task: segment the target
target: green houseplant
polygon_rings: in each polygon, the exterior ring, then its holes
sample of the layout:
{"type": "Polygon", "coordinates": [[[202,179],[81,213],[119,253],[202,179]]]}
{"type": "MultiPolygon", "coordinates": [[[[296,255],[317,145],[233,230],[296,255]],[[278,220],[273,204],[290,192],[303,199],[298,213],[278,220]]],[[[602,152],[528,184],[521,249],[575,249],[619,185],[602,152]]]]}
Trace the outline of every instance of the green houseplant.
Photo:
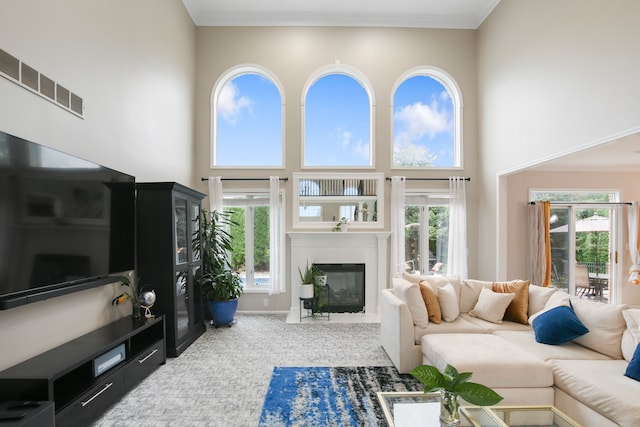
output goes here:
{"type": "Polygon", "coordinates": [[[441,410],[440,421],[442,426],[449,427],[458,426],[460,423],[459,408],[459,397],[474,405],[485,406],[494,405],[501,401],[503,398],[488,387],[480,384],[467,381],[472,377],[472,372],[460,373],[451,365],[447,366],[442,374],[436,367],[428,365],[421,365],[414,369],[409,373],[425,385],[424,390],[425,393],[440,389],[441,395],[441,410]]]}
{"type": "Polygon", "coordinates": [[[298,269],[300,278],[299,297],[304,299],[308,299],[313,298],[314,292],[315,278],[318,270],[316,266],[313,264],[310,265],[308,261],[307,261],[305,269],[303,271],[299,266],[298,269]]]}
{"type": "Polygon", "coordinates": [[[234,321],[238,300],[243,292],[240,276],[233,271],[230,260],[231,250],[231,236],[228,231],[228,227],[234,224],[229,213],[216,211],[210,212],[202,210],[202,232],[201,237],[202,269],[200,279],[203,299],[207,302],[214,325],[231,325],[234,321]]]}

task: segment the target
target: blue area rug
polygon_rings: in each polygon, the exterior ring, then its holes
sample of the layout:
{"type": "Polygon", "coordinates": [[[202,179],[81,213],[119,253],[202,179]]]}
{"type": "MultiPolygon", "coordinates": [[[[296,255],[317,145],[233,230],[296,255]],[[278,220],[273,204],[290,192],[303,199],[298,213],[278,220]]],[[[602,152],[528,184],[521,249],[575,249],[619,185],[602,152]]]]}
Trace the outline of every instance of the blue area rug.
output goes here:
{"type": "Polygon", "coordinates": [[[378,402],[376,392],[407,391],[421,391],[424,387],[410,375],[400,375],[394,367],[275,367],[270,382],[263,406],[258,427],[282,427],[286,426],[307,427],[321,427],[333,426],[337,427],[386,426],[382,409],[378,402]]]}

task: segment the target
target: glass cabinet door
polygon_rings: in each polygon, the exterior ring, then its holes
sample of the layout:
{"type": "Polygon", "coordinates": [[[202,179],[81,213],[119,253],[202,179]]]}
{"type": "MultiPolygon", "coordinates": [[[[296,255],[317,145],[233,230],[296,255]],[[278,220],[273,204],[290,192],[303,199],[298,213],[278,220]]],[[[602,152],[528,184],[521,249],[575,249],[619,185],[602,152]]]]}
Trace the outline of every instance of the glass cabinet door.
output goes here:
{"type": "Polygon", "coordinates": [[[177,271],[175,277],[175,292],[176,310],[175,314],[176,318],[176,332],[178,341],[187,335],[190,329],[190,316],[189,314],[190,310],[189,291],[188,270],[177,271]]]}
{"type": "Polygon", "coordinates": [[[187,214],[187,199],[177,198],[174,199],[175,221],[174,228],[175,226],[176,246],[175,252],[176,258],[176,264],[182,264],[188,262],[188,254],[189,250],[188,245],[187,214]]]}
{"type": "Polygon", "coordinates": [[[195,203],[191,205],[191,247],[193,251],[192,256],[192,261],[199,261],[201,258],[200,245],[194,245],[194,242],[200,242],[200,215],[201,217],[200,209],[200,205],[195,203]]]}

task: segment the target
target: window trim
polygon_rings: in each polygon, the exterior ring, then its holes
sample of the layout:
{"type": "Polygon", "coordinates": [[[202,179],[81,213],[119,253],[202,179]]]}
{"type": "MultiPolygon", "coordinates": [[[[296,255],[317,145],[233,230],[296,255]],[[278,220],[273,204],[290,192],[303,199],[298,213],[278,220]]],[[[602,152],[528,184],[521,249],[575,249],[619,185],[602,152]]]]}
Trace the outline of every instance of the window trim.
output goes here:
{"type": "MultiPolygon", "coordinates": [[[[246,196],[259,194],[260,195],[267,195],[267,208],[270,205],[268,201],[269,189],[252,187],[250,188],[242,187],[244,188],[231,188],[224,190],[223,188],[223,199],[225,194],[228,195],[241,194],[246,196]]],[[[263,294],[268,294],[269,290],[268,286],[263,286],[252,285],[248,286],[243,286],[244,293],[263,294]]],[[[286,243],[285,245],[286,234],[283,226],[281,229],[282,234],[281,239],[282,243],[280,249],[282,253],[281,259],[284,260],[286,256],[286,243]]],[[[228,204],[223,203],[223,207],[244,206],[266,206],[263,204],[255,203],[241,204],[243,203],[233,204],[235,203],[228,204]]],[[[279,193],[281,200],[282,206],[286,207],[286,192],[284,188],[280,188],[279,193]]],[[[280,223],[285,225],[287,212],[283,207],[281,214],[280,223]]],[[[286,277],[282,276],[281,279],[286,281],[286,277]]]]}
{"type": "Polygon", "coordinates": [[[448,73],[442,69],[432,66],[419,66],[411,69],[402,74],[394,85],[391,93],[390,104],[390,169],[395,170],[464,170],[463,139],[463,99],[461,90],[455,79],[448,73]],[[394,123],[394,102],[396,91],[406,80],[418,76],[424,76],[433,78],[443,85],[449,92],[453,102],[454,108],[454,161],[457,165],[446,167],[418,167],[396,166],[394,163],[395,134],[394,123]]]}
{"type": "Polygon", "coordinates": [[[286,155],[285,108],[286,103],[284,90],[282,84],[275,74],[265,67],[255,64],[243,64],[232,67],[227,70],[218,78],[213,87],[210,99],[210,169],[286,169],[286,155]],[[217,100],[223,87],[231,80],[244,74],[256,74],[265,78],[271,81],[279,92],[281,99],[281,164],[276,166],[265,166],[261,165],[249,166],[216,165],[217,131],[217,100]]]}
{"type": "Polygon", "coordinates": [[[301,157],[300,164],[302,170],[342,169],[357,170],[372,170],[376,168],[375,149],[375,111],[376,103],[372,85],[362,72],[353,67],[341,63],[337,60],[336,63],[322,67],[310,75],[303,88],[301,102],[301,157]],[[369,147],[369,154],[370,162],[368,166],[310,166],[305,164],[306,136],[305,118],[306,116],[306,98],[311,87],[320,79],[330,74],[342,74],[352,78],[358,82],[363,88],[367,94],[369,99],[369,130],[370,134],[369,147]]]}

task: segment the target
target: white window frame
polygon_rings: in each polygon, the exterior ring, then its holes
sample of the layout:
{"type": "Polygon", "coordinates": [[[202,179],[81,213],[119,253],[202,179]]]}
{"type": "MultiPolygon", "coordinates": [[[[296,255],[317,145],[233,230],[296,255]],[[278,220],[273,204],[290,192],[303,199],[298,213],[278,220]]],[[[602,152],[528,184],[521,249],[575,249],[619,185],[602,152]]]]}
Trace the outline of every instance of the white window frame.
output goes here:
{"type": "Polygon", "coordinates": [[[286,165],[285,152],[286,154],[285,112],[285,96],[282,84],[274,73],[262,66],[254,64],[243,64],[231,68],[224,72],[218,79],[213,87],[210,100],[211,122],[210,147],[210,168],[215,169],[285,169],[286,165]],[[275,86],[279,92],[281,99],[281,132],[282,136],[281,149],[281,165],[274,166],[264,165],[245,166],[221,165],[216,165],[217,143],[217,100],[222,89],[227,83],[235,78],[245,74],[257,74],[271,81],[275,86]]]}
{"type": "Polygon", "coordinates": [[[301,107],[301,164],[303,169],[374,169],[376,164],[375,157],[375,112],[376,102],[372,86],[364,74],[353,67],[342,64],[337,60],[336,63],[321,68],[313,73],[309,78],[305,84],[302,92],[301,107]],[[369,145],[369,154],[370,164],[365,166],[310,166],[305,164],[306,137],[305,122],[306,115],[305,110],[306,101],[308,93],[311,88],[317,81],[326,76],[333,74],[342,74],[352,78],[358,82],[363,88],[367,94],[369,99],[369,132],[370,136],[369,145]]]}
{"type": "Polygon", "coordinates": [[[437,67],[429,66],[420,66],[412,69],[404,73],[396,82],[391,93],[390,106],[390,126],[391,130],[390,141],[390,166],[392,170],[464,170],[463,142],[463,99],[461,90],[455,79],[447,72],[437,67]],[[417,76],[426,76],[435,79],[440,83],[448,90],[453,102],[454,120],[454,165],[450,167],[417,167],[397,166],[394,164],[395,130],[393,125],[394,121],[394,100],[397,89],[407,80],[417,76]]]}
{"type": "MultiPolygon", "coordinates": [[[[269,207],[269,189],[243,188],[223,190],[223,207],[230,207],[239,206],[246,209],[248,205],[253,205],[250,203],[229,203],[229,199],[224,199],[224,195],[243,195],[247,196],[254,195],[261,195],[266,196],[266,205],[256,203],[252,206],[265,206],[269,207]]],[[[251,272],[247,268],[246,275],[248,279],[251,275],[252,280],[255,274],[254,267],[255,259],[247,254],[252,251],[247,250],[247,237],[251,236],[253,240],[253,216],[249,217],[245,211],[245,252],[247,256],[245,259],[247,266],[249,265],[249,258],[251,258],[251,272]]],[[[245,285],[243,288],[245,293],[263,293],[267,294],[270,286],[266,285],[259,286],[255,285],[245,285]]],[[[286,206],[285,195],[284,189],[279,189],[282,206],[286,206]]],[[[283,225],[285,222],[286,210],[282,209],[280,221],[283,225]]],[[[282,251],[280,259],[285,259],[285,247],[284,243],[278,249],[282,251]]],[[[284,227],[281,227],[282,233],[281,242],[285,241],[284,227]]],[[[286,280],[286,277],[281,277],[281,280],[286,280]]],[[[273,251],[273,248],[268,249],[273,251]]]]}

